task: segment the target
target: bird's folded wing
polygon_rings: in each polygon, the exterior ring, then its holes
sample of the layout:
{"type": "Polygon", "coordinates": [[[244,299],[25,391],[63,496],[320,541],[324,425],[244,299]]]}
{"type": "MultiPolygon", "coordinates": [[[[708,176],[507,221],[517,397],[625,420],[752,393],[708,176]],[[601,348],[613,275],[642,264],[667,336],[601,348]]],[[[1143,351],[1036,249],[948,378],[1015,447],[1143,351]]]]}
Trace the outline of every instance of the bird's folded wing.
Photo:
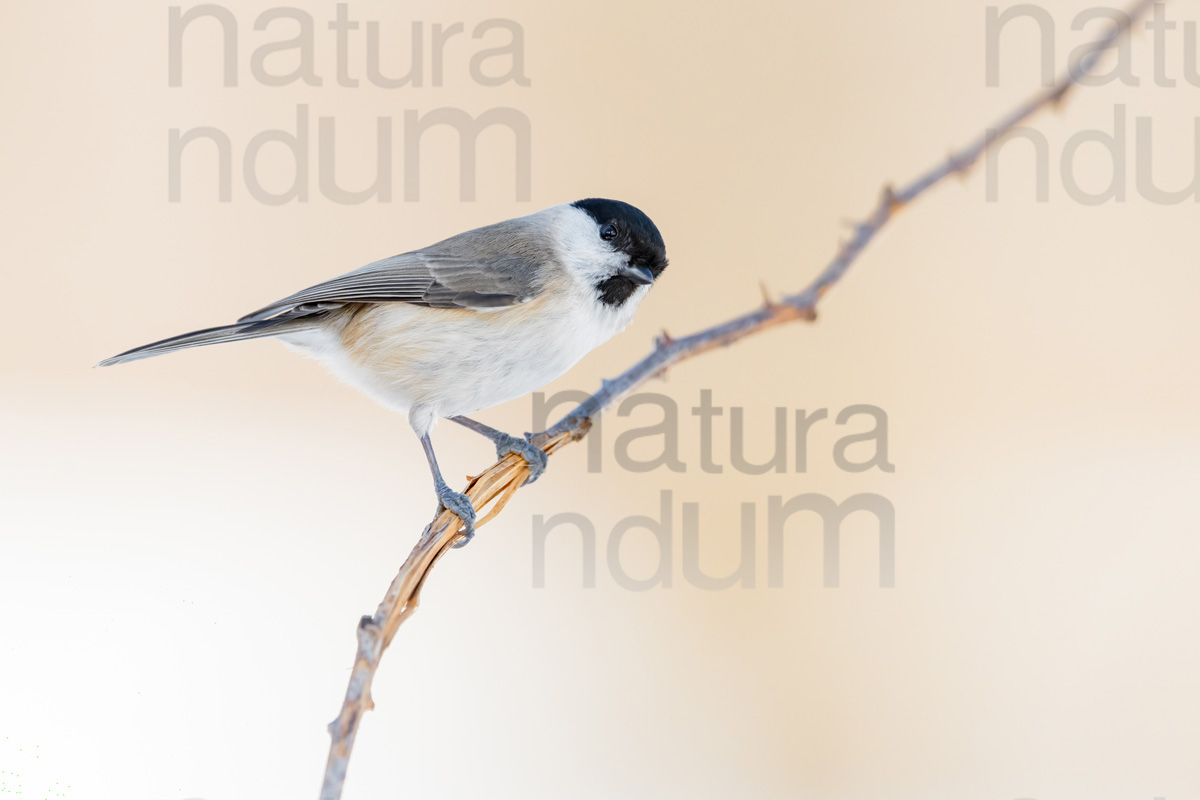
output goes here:
{"type": "Polygon", "coordinates": [[[500,235],[488,228],[465,233],[427,248],[386,258],[296,293],[241,318],[239,322],[267,319],[283,312],[292,317],[315,313],[349,303],[403,302],[431,307],[483,310],[519,304],[535,297],[541,288],[532,254],[519,237],[500,235]]]}

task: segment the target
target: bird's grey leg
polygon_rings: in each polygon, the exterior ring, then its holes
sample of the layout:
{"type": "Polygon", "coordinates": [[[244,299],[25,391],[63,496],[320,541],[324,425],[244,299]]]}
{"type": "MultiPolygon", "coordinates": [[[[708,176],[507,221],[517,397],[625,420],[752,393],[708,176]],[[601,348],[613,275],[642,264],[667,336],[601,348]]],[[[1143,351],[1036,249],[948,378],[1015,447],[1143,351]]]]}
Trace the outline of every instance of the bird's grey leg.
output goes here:
{"type": "Polygon", "coordinates": [[[469,543],[475,536],[474,524],[476,519],[475,511],[470,500],[466,495],[454,491],[445,483],[436,460],[428,431],[419,437],[434,478],[435,489],[439,502],[439,511],[444,508],[449,510],[462,521],[464,528],[463,534],[464,538],[452,547],[459,548],[469,543]]]}
{"type": "Polygon", "coordinates": [[[519,455],[525,460],[531,473],[524,484],[531,484],[539,478],[547,466],[548,458],[545,452],[535,446],[526,439],[513,436],[483,424],[462,416],[456,416],[449,419],[490,439],[496,446],[497,458],[501,458],[510,453],[519,455]]]}

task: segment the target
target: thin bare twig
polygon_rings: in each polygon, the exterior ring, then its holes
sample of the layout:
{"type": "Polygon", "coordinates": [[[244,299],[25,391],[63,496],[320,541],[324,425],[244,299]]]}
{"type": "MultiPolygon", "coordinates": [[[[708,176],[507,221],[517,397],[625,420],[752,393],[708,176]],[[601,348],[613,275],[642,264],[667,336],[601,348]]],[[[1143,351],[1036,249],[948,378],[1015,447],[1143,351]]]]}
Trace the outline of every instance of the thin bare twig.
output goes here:
{"type": "MultiPolygon", "coordinates": [[[[815,280],[800,292],[775,301],[766,298],[761,308],[692,335],[675,340],[664,332],[657,340],[653,351],[618,377],[604,382],[601,389],[547,430],[532,437],[534,443],[549,455],[586,435],[595,416],[640,385],[685,359],[731,344],[762,330],[796,320],[815,321],[818,301],[840,279],[897,211],[949,177],[967,173],[989,149],[1007,134],[1046,107],[1059,106],[1069,92],[1153,5],[1153,0],[1140,0],[1052,87],[1031,98],[943,162],[900,189],[885,188],[876,207],[866,220],[854,226],[854,233],[815,280]]],[[[340,800],[350,756],[363,714],[373,708],[371,685],[382,656],[402,623],[417,610],[421,591],[433,566],[460,536],[459,519],[445,510],[428,525],[389,587],[374,616],[362,617],[357,630],[358,649],[342,710],[328,728],[332,739],[321,796],[322,800],[340,800]]],[[[529,474],[522,458],[509,454],[469,482],[465,492],[477,509],[490,508],[476,525],[481,528],[502,510],[529,474]]]]}

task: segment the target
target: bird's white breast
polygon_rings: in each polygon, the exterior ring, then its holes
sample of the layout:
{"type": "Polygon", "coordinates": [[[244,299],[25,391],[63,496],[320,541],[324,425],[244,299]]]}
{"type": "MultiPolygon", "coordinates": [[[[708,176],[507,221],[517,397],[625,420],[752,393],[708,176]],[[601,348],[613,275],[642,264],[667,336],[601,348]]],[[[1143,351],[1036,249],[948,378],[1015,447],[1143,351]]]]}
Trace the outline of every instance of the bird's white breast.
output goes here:
{"type": "Polygon", "coordinates": [[[443,417],[469,414],[533,392],[566,372],[587,353],[627,327],[646,289],[641,287],[619,308],[599,303],[593,286],[565,280],[527,303],[495,310],[435,309],[403,303],[354,306],[332,315],[326,328],[284,341],[324,362],[335,374],[389,407],[411,414],[414,426],[443,417]]]}

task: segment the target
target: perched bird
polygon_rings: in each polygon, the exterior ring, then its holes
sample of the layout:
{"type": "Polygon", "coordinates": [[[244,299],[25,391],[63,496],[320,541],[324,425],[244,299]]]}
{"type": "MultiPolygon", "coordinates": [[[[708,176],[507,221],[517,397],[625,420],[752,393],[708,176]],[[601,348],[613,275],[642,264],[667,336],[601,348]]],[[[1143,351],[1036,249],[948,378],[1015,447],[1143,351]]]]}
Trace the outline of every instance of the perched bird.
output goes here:
{"type": "Polygon", "coordinates": [[[380,260],[282,299],[225,326],[197,331],[136,348],[101,362],[103,367],[204,345],[272,337],[324,363],[336,375],[389,407],[405,413],[421,442],[432,473],[439,505],[460,517],[465,545],[474,535],[475,512],[467,496],[450,490],[442,476],[429,437],[436,420],[445,417],[491,439],[499,455],[519,453],[530,467],[529,483],[537,479],[546,466],[546,455],[526,440],[509,435],[463,416],[530,393],[563,374],[587,353],[627,327],[648,289],[668,265],[663,239],[654,223],[641,210],[621,201],[591,198],[461,233],[431,246],[380,260]]]}

